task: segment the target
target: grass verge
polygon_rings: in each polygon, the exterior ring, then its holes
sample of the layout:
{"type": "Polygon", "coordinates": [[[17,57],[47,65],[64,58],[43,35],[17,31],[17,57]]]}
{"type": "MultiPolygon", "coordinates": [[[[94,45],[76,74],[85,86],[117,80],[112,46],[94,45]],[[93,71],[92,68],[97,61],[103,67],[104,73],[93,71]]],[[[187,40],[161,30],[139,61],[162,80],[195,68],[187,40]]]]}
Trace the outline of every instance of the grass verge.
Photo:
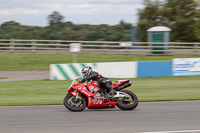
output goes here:
{"type": "Polygon", "coordinates": [[[5,77],[0,77],[0,79],[8,79],[5,77]]]}
{"type": "MultiPolygon", "coordinates": [[[[67,92],[67,89],[71,83],[71,81],[60,81],[40,80],[35,81],[26,81],[4,82],[0,82],[0,106],[23,105],[42,105],[59,104],[63,104],[63,99],[67,92]]],[[[135,93],[138,97],[140,102],[143,101],[147,102],[150,101],[164,101],[187,100],[200,100],[200,75],[196,76],[189,76],[167,77],[160,77],[144,78],[130,79],[133,84],[129,89],[135,93]]],[[[112,79],[113,83],[117,79],[112,79]]]]}
{"type": "MultiPolygon", "coordinates": [[[[24,53],[18,54],[20,53],[0,53],[0,71],[19,70],[48,70],[50,64],[55,64],[72,63],[72,54],[38,54],[24,53]]],[[[112,62],[131,61],[169,61],[173,59],[174,58],[194,58],[198,56],[155,56],[135,55],[105,55],[85,54],[79,54],[78,57],[78,63],[107,62],[112,62]]]]}

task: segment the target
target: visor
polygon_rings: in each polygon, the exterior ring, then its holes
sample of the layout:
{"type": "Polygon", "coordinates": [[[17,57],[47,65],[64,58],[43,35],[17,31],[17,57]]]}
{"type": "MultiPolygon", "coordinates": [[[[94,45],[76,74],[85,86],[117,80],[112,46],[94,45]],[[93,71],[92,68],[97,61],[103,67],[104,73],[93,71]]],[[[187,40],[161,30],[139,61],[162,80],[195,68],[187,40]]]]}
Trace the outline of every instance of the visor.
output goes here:
{"type": "Polygon", "coordinates": [[[88,74],[85,72],[81,73],[85,76],[88,74]]]}

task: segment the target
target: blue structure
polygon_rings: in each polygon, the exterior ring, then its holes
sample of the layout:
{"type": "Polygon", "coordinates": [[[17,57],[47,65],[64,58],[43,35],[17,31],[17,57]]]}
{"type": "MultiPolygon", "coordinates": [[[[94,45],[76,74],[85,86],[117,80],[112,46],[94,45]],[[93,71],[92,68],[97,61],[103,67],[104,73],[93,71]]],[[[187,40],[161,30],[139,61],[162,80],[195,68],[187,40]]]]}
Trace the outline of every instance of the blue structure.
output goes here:
{"type": "Polygon", "coordinates": [[[138,79],[140,77],[151,77],[166,76],[172,76],[172,61],[139,61],[138,64],[138,70],[137,75],[138,79]]]}
{"type": "Polygon", "coordinates": [[[137,27],[133,27],[130,31],[130,41],[134,42],[138,42],[138,41],[135,36],[134,34],[136,33],[137,29],[137,27]]]}
{"type": "MultiPolygon", "coordinates": [[[[139,41],[135,36],[136,30],[137,32],[137,27],[133,27],[130,32],[130,41],[133,42],[139,42],[139,41]]],[[[141,46],[141,44],[132,44],[132,46],[141,46]]],[[[133,49],[142,49],[140,48],[130,48],[133,49]]]]}

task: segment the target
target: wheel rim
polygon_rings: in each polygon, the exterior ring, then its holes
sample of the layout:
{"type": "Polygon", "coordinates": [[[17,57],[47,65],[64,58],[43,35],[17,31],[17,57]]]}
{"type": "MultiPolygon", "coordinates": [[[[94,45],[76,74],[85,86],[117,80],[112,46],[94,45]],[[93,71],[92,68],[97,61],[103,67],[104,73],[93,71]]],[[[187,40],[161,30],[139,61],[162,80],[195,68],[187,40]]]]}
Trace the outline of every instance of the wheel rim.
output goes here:
{"type": "Polygon", "coordinates": [[[83,107],[84,101],[81,99],[83,98],[77,99],[73,96],[71,96],[67,98],[65,102],[66,102],[66,104],[72,108],[79,108],[83,107]]]}

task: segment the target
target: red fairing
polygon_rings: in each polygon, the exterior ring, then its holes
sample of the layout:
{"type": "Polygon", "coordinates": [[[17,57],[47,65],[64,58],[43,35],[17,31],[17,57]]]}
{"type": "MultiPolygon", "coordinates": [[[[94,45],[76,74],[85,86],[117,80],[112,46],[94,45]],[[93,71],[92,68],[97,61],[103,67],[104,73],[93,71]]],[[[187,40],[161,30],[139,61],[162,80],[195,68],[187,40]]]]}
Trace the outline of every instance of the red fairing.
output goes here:
{"type": "Polygon", "coordinates": [[[97,87],[100,87],[99,83],[96,81],[91,81],[93,82],[89,83],[90,84],[97,87]]]}
{"type": "Polygon", "coordinates": [[[84,83],[78,83],[74,85],[73,84],[73,88],[79,92],[80,92],[88,97],[95,95],[92,93],[90,92],[92,91],[87,91],[89,90],[85,87],[84,83]]]}
{"type": "Polygon", "coordinates": [[[68,92],[70,93],[74,96],[77,96],[78,94],[78,92],[68,92]]]}
{"type": "Polygon", "coordinates": [[[82,93],[81,94],[86,96],[88,100],[88,107],[89,109],[93,109],[110,108],[114,108],[117,103],[117,102],[110,101],[106,103],[104,103],[104,98],[103,96],[99,97],[96,97],[96,93],[100,90],[100,86],[97,81],[93,81],[91,82],[86,84],[86,87],[84,83],[80,83],[74,82],[70,87],[68,90],[68,92],[75,96],[77,96],[78,92],[82,93]],[[74,90],[77,90],[77,92],[74,92],[74,90]]]}
{"type": "Polygon", "coordinates": [[[125,83],[128,83],[130,81],[128,80],[118,80],[110,87],[114,88],[119,86],[125,83]]]}
{"type": "Polygon", "coordinates": [[[90,97],[88,99],[88,108],[90,109],[94,109],[109,108],[115,108],[115,105],[118,103],[116,102],[111,101],[104,103],[103,97],[99,98],[94,98],[94,99],[90,97]]]}

